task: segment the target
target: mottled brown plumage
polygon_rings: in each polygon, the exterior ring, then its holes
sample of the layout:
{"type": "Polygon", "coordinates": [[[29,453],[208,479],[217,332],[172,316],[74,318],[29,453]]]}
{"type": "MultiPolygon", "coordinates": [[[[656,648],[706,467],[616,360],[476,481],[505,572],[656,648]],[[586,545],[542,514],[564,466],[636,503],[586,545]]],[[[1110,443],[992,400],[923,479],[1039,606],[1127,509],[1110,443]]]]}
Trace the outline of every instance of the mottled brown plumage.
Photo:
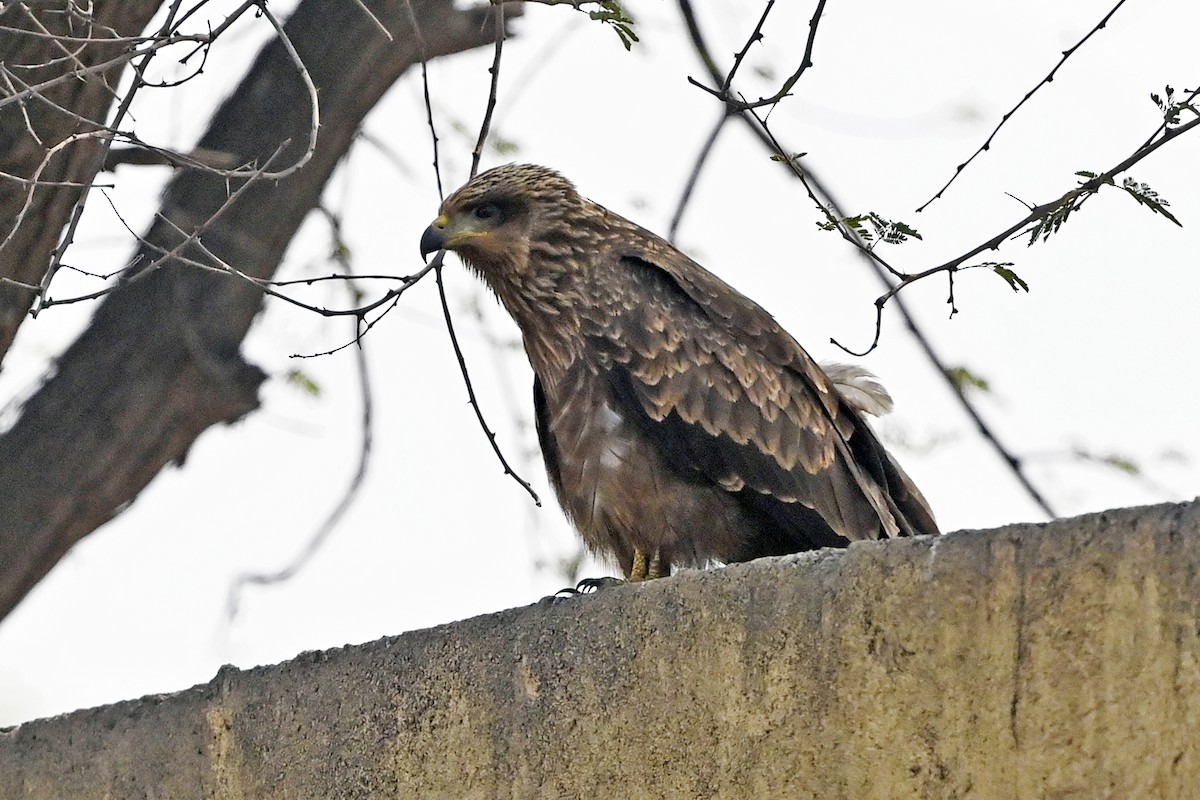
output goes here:
{"type": "Polygon", "coordinates": [[[579,195],[569,181],[543,166],[507,165],[480,174],[442,203],[441,214],[421,238],[422,255],[443,248],[456,252],[494,291],[519,326],[535,376],[534,395],[538,433],[550,478],[563,507],[593,551],[613,554],[631,580],[669,574],[671,566],[740,561],[868,539],[939,532],[926,502],[868,427],[860,411],[886,395],[860,371],[838,367],[847,396],[767,312],[657,236],[579,195]]]}

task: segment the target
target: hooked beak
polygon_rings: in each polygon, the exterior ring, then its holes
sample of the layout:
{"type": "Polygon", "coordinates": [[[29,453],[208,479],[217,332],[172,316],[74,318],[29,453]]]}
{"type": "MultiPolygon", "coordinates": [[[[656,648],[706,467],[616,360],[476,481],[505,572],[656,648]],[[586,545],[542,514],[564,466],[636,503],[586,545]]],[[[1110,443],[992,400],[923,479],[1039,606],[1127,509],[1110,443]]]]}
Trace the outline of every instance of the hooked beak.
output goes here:
{"type": "Polygon", "coordinates": [[[427,261],[429,254],[444,249],[446,242],[445,230],[450,220],[444,215],[440,215],[422,234],[420,242],[420,250],[423,261],[427,261]]]}

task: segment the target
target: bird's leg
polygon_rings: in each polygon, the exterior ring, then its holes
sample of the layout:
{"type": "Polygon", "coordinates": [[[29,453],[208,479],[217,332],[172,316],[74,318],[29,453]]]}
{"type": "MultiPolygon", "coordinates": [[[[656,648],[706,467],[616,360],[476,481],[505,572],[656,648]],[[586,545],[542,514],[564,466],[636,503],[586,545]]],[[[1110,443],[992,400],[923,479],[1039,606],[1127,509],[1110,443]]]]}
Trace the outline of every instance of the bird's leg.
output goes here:
{"type": "Polygon", "coordinates": [[[642,550],[635,548],[633,562],[627,580],[632,583],[655,579],[668,576],[670,572],[670,564],[662,558],[661,551],[657,547],[649,558],[642,550]]]}
{"type": "Polygon", "coordinates": [[[648,565],[645,579],[649,580],[667,576],[670,571],[669,564],[664,564],[660,551],[656,549],[648,565]]]}
{"type": "MultiPolygon", "coordinates": [[[[632,565],[627,578],[628,582],[639,582],[648,579],[648,564],[646,555],[640,548],[635,548],[632,565]]],[[[656,551],[654,560],[658,560],[658,555],[656,551]]]]}

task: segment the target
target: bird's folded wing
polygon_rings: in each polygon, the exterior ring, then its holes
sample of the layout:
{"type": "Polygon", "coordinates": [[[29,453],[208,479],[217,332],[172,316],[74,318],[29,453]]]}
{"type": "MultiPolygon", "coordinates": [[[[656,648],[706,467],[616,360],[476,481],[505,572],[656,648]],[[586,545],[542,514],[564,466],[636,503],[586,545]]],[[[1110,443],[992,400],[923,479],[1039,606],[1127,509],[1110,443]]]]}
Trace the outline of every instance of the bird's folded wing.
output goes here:
{"type": "Polygon", "coordinates": [[[827,378],[800,347],[765,311],[723,284],[689,291],[672,273],[639,257],[624,260],[630,291],[640,302],[625,305],[622,313],[593,320],[590,332],[594,344],[610,356],[608,372],[615,400],[680,474],[715,483],[731,493],[747,492],[816,510],[837,535],[853,540],[897,535],[900,530],[884,491],[856,460],[848,442],[861,422],[832,389],[827,378]]]}

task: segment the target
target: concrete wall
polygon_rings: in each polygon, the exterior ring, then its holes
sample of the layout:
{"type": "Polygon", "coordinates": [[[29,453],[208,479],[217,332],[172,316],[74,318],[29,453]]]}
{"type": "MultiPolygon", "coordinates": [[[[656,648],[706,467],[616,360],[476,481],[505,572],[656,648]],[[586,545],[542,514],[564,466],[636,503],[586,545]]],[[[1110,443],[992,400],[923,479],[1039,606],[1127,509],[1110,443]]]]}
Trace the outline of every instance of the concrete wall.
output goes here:
{"type": "Polygon", "coordinates": [[[874,543],[698,573],[510,611],[246,671],[226,669],[204,686],[21,725],[0,733],[0,798],[766,798],[1200,798],[1200,504],[1120,510],[1053,523],[954,533],[938,539],[874,543]]]}

